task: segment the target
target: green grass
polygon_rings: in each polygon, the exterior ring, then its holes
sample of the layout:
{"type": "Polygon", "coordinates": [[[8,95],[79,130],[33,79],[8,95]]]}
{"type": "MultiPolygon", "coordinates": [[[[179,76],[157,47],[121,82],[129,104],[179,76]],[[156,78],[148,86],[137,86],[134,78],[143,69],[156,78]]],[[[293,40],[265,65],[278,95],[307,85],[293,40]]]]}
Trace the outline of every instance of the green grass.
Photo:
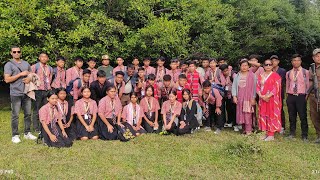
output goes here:
{"type": "MultiPolygon", "coordinates": [[[[1,174],[0,179],[6,178],[33,179],[114,179],[277,179],[320,179],[320,158],[320,146],[311,142],[315,139],[315,132],[310,122],[310,143],[303,143],[299,138],[289,141],[278,135],[275,142],[263,142],[259,140],[260,134],[245,137],[230,130],[223,131],[221,135],[215,135],[211,132],[199,132],[195,134],[177,137],[173,136],[162,136],[154,134],[145,135],[125,143],[117,141],[76,141],[72,147],[68,149],[49,148],[31,141],[24,141],[19,144],[11,143],[10,113],[9,107],[0,109],[0,174],[4,170],[12,170],[12,174],[1,174]]],[[[19,131],[23,130],[22,122],[19,131]]]]}

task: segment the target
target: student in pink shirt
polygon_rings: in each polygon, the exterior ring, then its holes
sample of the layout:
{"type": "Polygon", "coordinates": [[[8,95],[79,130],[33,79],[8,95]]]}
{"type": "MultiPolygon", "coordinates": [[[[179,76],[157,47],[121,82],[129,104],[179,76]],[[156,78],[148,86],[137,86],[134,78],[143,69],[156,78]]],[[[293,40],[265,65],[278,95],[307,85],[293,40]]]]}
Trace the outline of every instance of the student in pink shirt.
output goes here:
{"type": "Polygon", "coordinates": [[[118,57],[116,60],[116,62],[118,66],[113,69],[113,76],[117,75],[116,74],[116,72],[121,71],[124,73],[127,71],[127,67],[123,65],[124,61],[122,57],[118,57]]]}
{"type": "Polygon", "coordinates": [[[262,66],[261,68],[261,63],[260,65],[259,61],[261,57],[260,55],[256,55],[254,54],[249,56],[249,61],[248,61],[251,66],[250,69],[250,71],[254,73],[256,76],[257,77],[263,73],[264,73],[264,70],[262,66]]]}
{"type": "Polygon", "coordinates": [[[89,69],[85,69],[84,71],[83,69],[83,74],[81,79],[77,79],[77,80],[73,82],[73,88],[71,92],[70,93],[73,97],[74,102],[78,100],[81,94],[81,89],[83,88],[87,88],[91,87],[89,85],[89,80],[91,75],[91,71],[89,69]]]}
{"type": "Polygon", "coordinates": [[[35,131],[39,131],[40,124],[39,117],[39,109],[44,105],[47,103],[47,98],[46,96],[48,91],[51,90],[51,83],[53,72],[53,68],[46,63],[50,60],[49,59],[48,54],[44,52],[41,52],[38,58],[39,60],[40,61],[35,64],[31,66],[31,71],[39,76],[40,86],[38,86],[38,90],[35,90],[35,100],[33,112],[32,116],[33,126],[35,130],[35,131]]]}
{"type": "Polygon", "coordinates": [[[91,72],[91,77],[90,75],[89,83],[91,84],[92,82],[97,80],[97,74],[98,70],[96,68],[95,70],[96,63],[96,59],[94,58],[89,58],[87,64],[88,64],[88,68],[91,72]]]}
{"type": "MultiPolygon", "coordinates": [[[[156,76],[154,74],[150,74],[148,75],[148,79],[146,85],[146,86],[150,85],[153,86],[154,90],[154,98],[158,100],[159,100],[159,95],[160,97],[159,90],[159,86],[156,82],[156,76]]],[[[163,84],[162,82],[161,84],[163,84]]]]}
{"type": "Polygon", "coordinates": [[[140,63],[138,57],[134,57],[132,63],[134,67],[134,72],[137,73],[140,66],[140,63]]]}
{"type": "Polygon", "coordinates": [[[162,103],[166,101],[169,99],[168,95],[169,97],[169,92],[173,89],[176,84],[173,83],[171,79],[171,76],[169,74],[165,74],[167,75],[164,75],[163,79],[163,83],[161,87],[159,88],[160,100],[160,104],[164,104],[162,103]]]}
{"type": "Polygon", "coordinates": [[[178,100],[181,104],[183,102],[182,91],[185,89],[190,89],[190,87],[188,83],[187,82],[187,78],[185,74],[181,74],[180,76],[179,74],[179,78],[178,83],[175,88],[174,88],[177,94],[177,102],[178,100]]]}
{"type": "Polygon", "coordinates": [[[58,112],[61,114],[62,120],[63,125],[68,136],[72,141],[76,139],[77,138],[76,131],[76,125],[74,120],[73,122],[74,117],[73,116],[74,113],[70,111],[73,109],[68,107],[68,103],[66,100],[67,95],[66,90],[65,88],[57,88],[56,91],[58,98],[57,104],[58,112]]]}
{"type": "Polygon", "coordinates": [[[171,70],[167,72],[169,73],[166,74],[170,75],[173,82],[173,83],[177,83],[177,82],[179,78],[180,73],[181,75],[181,71],[182,70],[178,69],[178,64],[179,60],[177,59],[173,59],[170,64],[171,70]]]}
{"type": "Polygon", "coordinates": [[[135,92],[138,92],[139,99],[142,99],[145,95],[146,79],[145,73],[145,69],[141,67],[141,68],[138,69],[138,75],[136,84],[135,88],[135,92]]]}
{"type": "Polygon", "coordinates": [[[309,71],[301,67],[302,60],[301,55],[297,54],[292,56],[291,62],[293,67],[294,68],[286,73],[286,83],[287,103],[290,126],[290,134],[288,138],[291,139],[295,138],[296,134],[297,113],[301,122],[301,137],[303,141],[307,141],[308,137],[308,132],[307,109],[307,102],[306,98],[307,94],[307,91],[309,87],[309,77],[310,79],[309,71]]]}
{"type": "Polygon", "coordinates": [[[178,123],[178,119],[180,115],[182,107],[182,104],[176,100],[177,98],[177,94],[175,90],[172,90],[169,94],[169,100],[165,102],[164,103],[161,109],[161,113],[163,116],[163,129],[168,132],[176,134],[177,127],[178,123]]]}
{"type": "Polygon", "coordinates": [[[81,69],[83,65],[83,58],[81,57],[78,57],[74,58],[74,60],[75,66],[71,67],[72,68],[67,69],[66,74],[66,82],[67,86],[73,86],[73,81],[75,81],[77,79],[81,79],[82,77],[82,72],[83,70],[81,69]]]}
{"type": "Polygon", "coordinates": [[[137,102],[138,101],[138,97],[136,93],[135,92],[131,92],[133,93],[130,93],[130,98],[131,102],[123,108],[121,118],[118,118],[118,122],[117,124],[120,130],[120,133],[124,133],[123,134],[129,129],[133,136],[138,136],[147,132],[146,131],[141,125],[142,123],[142,118],[144,117],[144,113],[141,107],[137,102]],[[122,118],[122,122],[121,120],[122,118]]]}
{"type": "Polygon", "coordinates": [[[143,67],[145,71],[145,75],[148,76],[150,74],[156,74],[155,68],[150,66],[151,58],[147,57],[145,57],[143,61],[144,66],[143,67]]]}
{"type": "Polygon", "coordinates": [[[210,63],[210,65],[209,63],[210,67],[206,72],[205,77],[204,79],[208,80],[212,83],[213,82],[217,82],[217,77],[221,71],[220,70],[217,66],[217,62],[216,59],[212,58],[213,59],[209,59],[210,63]]]}
{"type": "Polygon", "coordinates": [[[105,140],[114,140],[118,139],[118,134],[116,124],[117,126],[117,120],[121,118],[122,106],[121,102],[118,96],[117,95],[115,86],[111,86],[107,88],[107,96],[106,96],[99,101],[98,114],[99,118],[98,123],[99,125],[100,139],[105,140]]]}
{"type": "MultiPolygon", "coordinates": [[[[165,59],[164,57],[161,57],[157,59],[157,65],[158,65],[156,69],[155,76],[156,74],[156,81],[158,84],[162,84],[163,80],[163,76],[168,73],[169,70],[164,67],[165,59]]],[[[150,75],[149,73],[148,76],[150,75]]]]}
{"type": "Polygon", "coordinates": [[[123,79],[124,79],[124,77],[125,73],[121,71],[117,71],[115,74],[114,80],[113,78],[111,81],[112,85],[113,84],[116,89],[117,95],[119,98],[120,100],[122,96],[125,89],[125,83],[123,79]]]}
{"type": "Polygon", "coordinates": [[[53,76],[51,86],[53,89],[62,88],[66,88],[66,78],[65,61],[66,61],[64,57],[57,57],[56,62],[56,66],[53,70],[53,76]]]}
{"type": "Polygon", "coordinates": [[[90,98],[91,93],[89,88],[85,87],[81,89],[81,91],[82,99],[78,100],[75,104],[75,113],[77,116],[78,121],[77,122],[77,137],[81,140],[82,140],[95,139],[93,140],[99,139],[98,132],[98,127],[96,122],[97,116],[97,106],[96,101],[95,101],[91,99],[90,98]]]}
{"type": "Polygon", "coordinates": [[[149,133],[151,133],[158,130],[159,128],[158,116],[158,112],[160,108],[159,101],[153,97],[153,93],[154,91],[153,86],[150,86],[150,85],[146,87],[146,95],[140,102],[140,106],[143,111],[144,115],[144,116],[142,124],[145,130],[149,133]]]}
{"type": "Polygon", "coordinates": [[[57,105],[58,98],[54,91],[50,91],[47,93],[47,97],[48,103],[39,109],[39,117],[43,128],[42,131],[43,136],[45,144],[49,146],[50,147],[68,147],[72,146],[72,142],[69,138],[63,126],[62,119],[61,115],[58,110],[57,105]]]}

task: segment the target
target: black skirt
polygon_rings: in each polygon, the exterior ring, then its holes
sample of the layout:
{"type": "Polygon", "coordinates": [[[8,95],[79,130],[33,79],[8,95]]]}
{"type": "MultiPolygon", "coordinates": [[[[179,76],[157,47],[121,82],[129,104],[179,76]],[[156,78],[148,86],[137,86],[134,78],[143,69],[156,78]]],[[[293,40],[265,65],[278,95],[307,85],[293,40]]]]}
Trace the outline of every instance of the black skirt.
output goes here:
{"type": "MultiPolygon", "coordinates": [[[[42,127],[42,132],[44,140],[45,143],[50,147],[55,147],[59,148],[64,147],[71,147],[73,143],[71,139],[68,137],[64,137],[62,134],[62,132],[57,122],[55,125],[58,132],[58,136],[56,136],[56,137],[58,141],[56,142],[52,142],[49,137],[45,130],[42,127]]],[[[51,123],[47,125],[51,133],[53,133],[53,128],[51,127],[51,123]]]]}
{"type": "MultiPolygon", "coordinates": [[[[77,131],[77,136],[78,138],[87,137],[90,139],[94,137],[94,136],[98,136],[98,127],[96,122],[94,125],[94,131],[90,132],[87,132],[86,128],[83,125],[77,117],[76,127],[77,131]]],[[[84,119],[84,116],[82,116],[85,122],[89,125],[89,121],[88,119],[84,119]]]]}
{"type": "Polygon", "coordinates": [[[113,122],[111,118],[107,118],[107,121],[112,125],[114,129],[113,128],[113,132],[108,132],[108,129],[106,124],[102,121],[100,117],[98,117],[98,126],[99,134],[99,138],[103,140],[117,140],[118,138],[118,131],[116,126],[113,122]]]}

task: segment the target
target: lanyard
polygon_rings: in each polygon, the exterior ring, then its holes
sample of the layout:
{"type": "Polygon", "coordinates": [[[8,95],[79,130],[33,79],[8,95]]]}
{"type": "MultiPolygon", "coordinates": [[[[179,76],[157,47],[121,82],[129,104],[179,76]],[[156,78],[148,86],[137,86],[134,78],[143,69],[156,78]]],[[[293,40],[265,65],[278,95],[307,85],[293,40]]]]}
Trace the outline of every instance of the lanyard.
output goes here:
{"type": "Polygon", "coordinates": [[[85,113],[88,114],[89,114],[89,112],[90,102],[83,101],[85,102],[84,105],[85,113]]]}
{"type": "Polygon", "coordinates": [[[149,101],[150,99],[146,98],[148,109],[149,113],[150,111],[151,113],[153,100],[151,99],[151,103],[149,103],[149,101]],[[147,101],[147,99],[148,99],[148,100],[147,101]]]}

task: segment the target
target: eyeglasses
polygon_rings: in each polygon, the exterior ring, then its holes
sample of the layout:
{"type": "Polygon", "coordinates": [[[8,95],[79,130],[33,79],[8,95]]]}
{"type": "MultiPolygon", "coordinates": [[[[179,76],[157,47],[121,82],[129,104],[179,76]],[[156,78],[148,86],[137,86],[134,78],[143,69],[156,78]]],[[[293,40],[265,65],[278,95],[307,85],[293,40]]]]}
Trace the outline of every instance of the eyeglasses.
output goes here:
{"type": "Polygon", "coordinates": [[[20,51],[12,51],[13,54],[17,54],[16,53],[20,54],[22,52],[20,51]]]}
{"type": "Polygon", "coordinates": [[[272,66],[272,64],[264,64],[264,66],[272,66]]]}

